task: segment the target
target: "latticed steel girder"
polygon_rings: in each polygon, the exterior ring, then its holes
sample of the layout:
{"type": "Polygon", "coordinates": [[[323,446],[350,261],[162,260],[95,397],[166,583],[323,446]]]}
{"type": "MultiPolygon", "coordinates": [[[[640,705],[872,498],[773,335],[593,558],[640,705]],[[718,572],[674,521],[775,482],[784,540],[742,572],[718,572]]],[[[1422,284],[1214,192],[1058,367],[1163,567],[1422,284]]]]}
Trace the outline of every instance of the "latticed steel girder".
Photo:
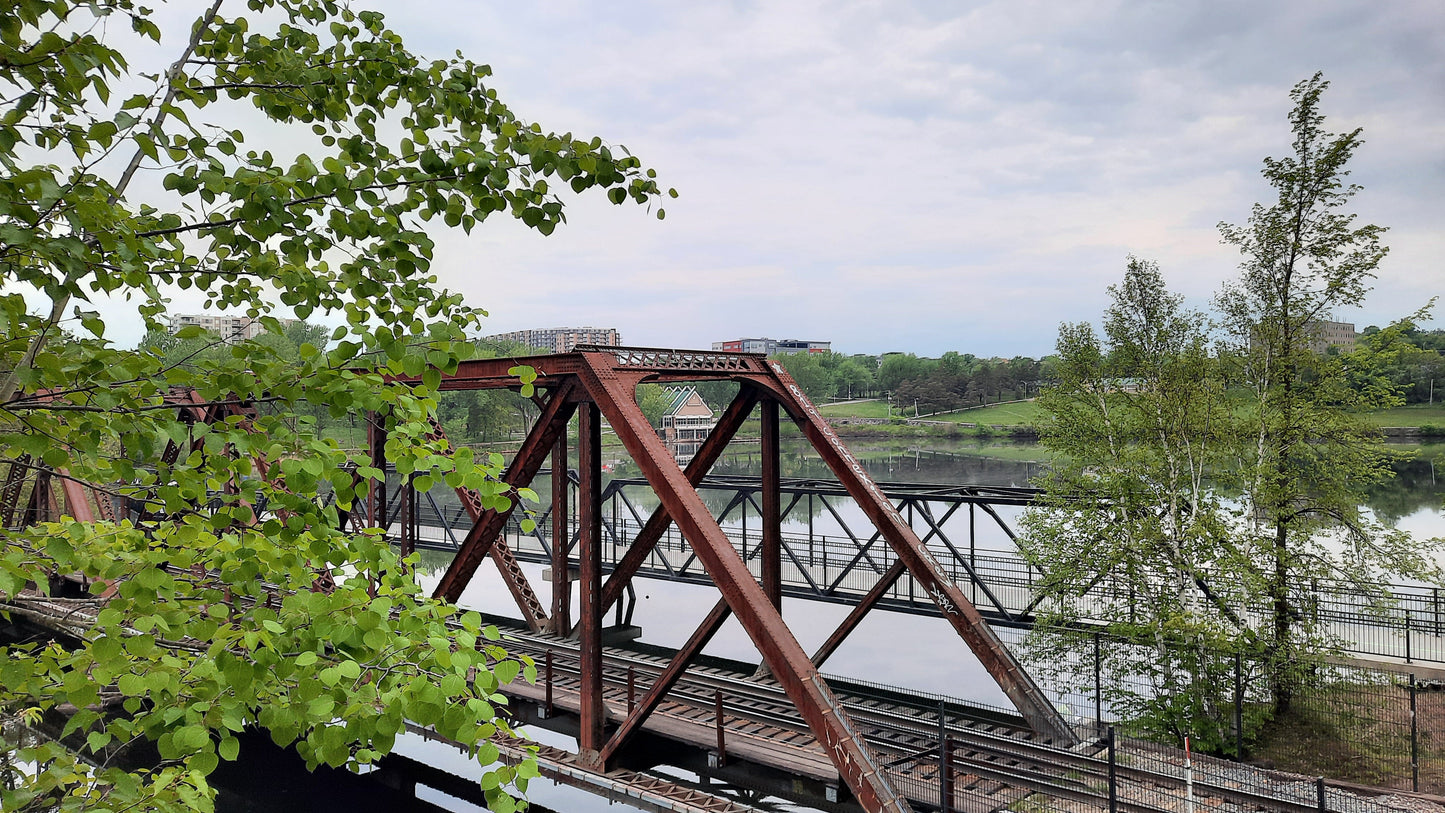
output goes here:
{"type": "MultiPolygon", "coordinates": [[[[576,553],[584,571],[576,636],[589,639],[600,634],[597,620],[617,599],[670,524],[677,525],[761,654],[767,670],[779,681],[852,791],[868,810],[902,810],[907,805],[888,783],[827,686],[781,616],[776,575],[778,546],[765,544],[762,583],[754,579],[696,488],[754,407],[763,403],[764,454],[776,454],[778,408],[796,422],[837,478],[843,490],[857,502],[909,574],[920,584],[1036,732],[1059,742],[1074,742],[1072,731],[974,607],[781,366],[755,354],[584,346],[569,354],[467,361],[441,380],[441,390],[521,388],[525,382],[514,370],[525,365],[536,373],[530,384],[550,393],[541,415],[505,477],[512,487],[526,487],[561,437],[578,402],[607,420],[637,464],[661,502],[607,582],[600,585],[591,565],[601,544],[601,524],[584,520],[597,511],[595,488],[580,492],[578,511],[584,516],[576,553]],[[677,464],[635,402],[638,384],[729,380],[742,385],[739,394],[685,470],[677,464]]],[[[436,590],[436,596],[456,601],[480,562],[499,542],[510,509],[481,514],[436,590]]],[[[583,699],[584,756],[601,762],[615,754],[651,711],[651,702],[635,709],[610,740],[604,742],[601,698],[583,699]]],[[[766,466],[762,509],[764,541],[778,539],[780,479],[775,466],[766,466]]],[[[578,449],[584,482],[599,482],[595,450],[578,449]]],[[[858,622],[852,616],[829,640],[835,647],[858,622]]],[[[717,620],[715,611],[696,637],[704,641],[717,620]]],[[[678,668],[684,667],[696,648],[678,653],[678,668]]],[[[597,441],[590,428],[578,440],[584,447],[597,441]]]]}

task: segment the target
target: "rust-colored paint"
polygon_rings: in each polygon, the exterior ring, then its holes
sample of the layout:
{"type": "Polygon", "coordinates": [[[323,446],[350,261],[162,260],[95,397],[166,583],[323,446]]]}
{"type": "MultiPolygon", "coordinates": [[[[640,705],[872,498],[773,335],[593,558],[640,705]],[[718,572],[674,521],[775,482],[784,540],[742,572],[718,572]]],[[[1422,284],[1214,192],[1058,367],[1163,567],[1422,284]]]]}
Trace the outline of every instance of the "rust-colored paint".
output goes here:
{"type": "Polygon", "coordinates": [[[571,533],[568,513],[569,504],[568,451],[566,431],[559,435],[552,451],[551,476],[552,498],[551,518],[552,522],[552,548],[551,553],[552,585],[551,630],[561,636],[568,634],[571,628],[571,594],[568,551],[571,533]]]}
{"type": "Polygon", "coordinates": [[[904,563],[913,579],[929,596],[1035,731],[1059,743],[1071,745],[1077,742],[1076,735],[962,591],[946,575],[935,559],[858,461],[844,445],[780,364],[770,362],[773,374],[784,396],[780,399],[821,457],[904,563]]]}
{"type": "MultiPolygon", "coordinates": [[[[699,626],[673,657],[639,704],[630,710],[628,717],[607,743],[602,752],[602,759],[604,766],[629,742],[685,672],[687,667],[711,640],[731,613],[730,607],[725,599],[720,599],[699,626]]],[[[631,694],[632,673],[629,669],[629,698],[631,694]]]]}
{"type": "Polygon", "coordinates": [[[909,808],[876,763],[871,752],[772,604],[752,577],[737,551],[652,429],[632,395],[638,378],[623,366],[611,364],[610,353],[581,352],[585,365],[581,380],[693,548],[774,675],[860,803],[869,811],[903,811],[909,808]]]}
{"type": "Polygon", "coordinates": [[[770,398],[760,403],[761,431],[761,521],[762,525],[761,572],[761,585],[766,596],[776,609],[781,611],[782,602],[780,480],[780,461],[778,403],[770,398]]]}
{"type": "Polygon", "coordinates": [[[605,723],[606,711],[603,701],[603,680],[602,615],[600,602],[602,525],[601,508],[600,414],[596,403],[587,402],[578,407],[578,460],[579,482],[578,492],[579,626],[580,715],[578,740],[580,761],[587,765],[601,767],[601,752],[605,744],[605,723]]]}
{"type": "Polygon", "coordinates": [[[811,659],[816,668],[821,668],[823,664],[857,626],[883,595],[885,595],[906,569],[902,559],[897,559],[879,579],[873,587],[852,609],[849,614],[814,654],[811,659]]]}
{"type": "MultiPolygon", "coordinates": [[[[694,487],[704,479],[751,412],[757,400],[757,390],[745,385],[735,397],[685,470],[686,479],[694,487]]],[[[672,522],[664,503],[658,507],[649,518],[607,580],[603,589],[603,613],[614,606],[637,571],[642,566],[672,522]]]]}

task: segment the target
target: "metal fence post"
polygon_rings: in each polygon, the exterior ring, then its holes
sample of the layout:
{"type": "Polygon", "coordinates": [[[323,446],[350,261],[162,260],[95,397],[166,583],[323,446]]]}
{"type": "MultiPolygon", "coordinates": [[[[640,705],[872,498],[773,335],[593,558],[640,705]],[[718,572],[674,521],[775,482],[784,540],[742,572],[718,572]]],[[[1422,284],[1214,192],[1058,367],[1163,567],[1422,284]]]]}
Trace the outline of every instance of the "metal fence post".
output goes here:
{"type": "Polygon", "coordinates": [[[1411,747],[1412,791],[1419,793],[1419,738],[1417,712],[1417,685],[1415,676],[1412,672],[1409,676],[1411,747]]]}
{"type": "Polygon", "coordinates": [[[1110,813],[1118,813],[1117,770],[1116,735],[1114,727],[1110,726],[1107,733],[1108,757],[1108,787],[1109,809],[1110,813]]]}
{"type": "Polygon", "coordinates": [[[1238,759],[1243,759],[1243,698],[1242,663],[1242,656],[1239,652],[1234,654],[1234,687],[1235,691],[1234,704],[1234,720],[1236,752],[1234,756],[1238,759]]]}
{"type": "Polygon", "coordinates": [[[629,665],[627,675],[627,707],[629,715],[633,712],[635,705],[635,670],[633,666],[629,665]]]}
{"type": "Polygon", "coordinates": [[[945,701],[940,700],[938,709],[939,721],[938,736],[939,766],[940,808],[941,813],[949,813],[951,805],[951,784],[948,779],[950,772],[947,742],[946,714],[945,701]]]}
{"type": "Polygon", "coordinates": [[[1440,588],[1436,587],[1432,589],[1432,596],[1434,623],[1434,631],[1437,636],[1442,635],[1441,610],[1441,601],[1440,588]]]}
{"type": "Polygon", "coordinates": [[[1412,663],[1412,615],[1410,609],[1405,609],[1405,663],[1412,663]]]}
{"type": "Polygon", "coordinates": [[[1093,634],[1094,680],[1095,719],[1096,729],[1102,726],[1102,706],[1101,691],[1102,687],[1101,674],[1102,669],[1101,648],[1101,633],[1096,630],[1093,634]]]}
{"type": "Polygon", "coordinates": [[[747,501],[745,500],[740,504],[741,512],[741,537],[742,559],[746,562],[748,555],[748,540],[747,517],[747,501]]]}
{"type": "Polygon", "coordinates": [[[809,558],[811,564],[814,557],[814,526],[813,503],[813,493],[807,494],[808,526],[809,558]]]}
{"type": "Polygon", "coordinates": [[[553,653],[550,649],[546,651],[545,666],[545,711],[547,719],[553,717],[553,653]]]}
{"type": "Polygon", "coordinates": [[[1317,805],[1319,813],[1326,813],[1327,809],[1326,804],[1326,789],[1324,776],[1319,776],[1316,781],[1317,795],[1317,805]]]}

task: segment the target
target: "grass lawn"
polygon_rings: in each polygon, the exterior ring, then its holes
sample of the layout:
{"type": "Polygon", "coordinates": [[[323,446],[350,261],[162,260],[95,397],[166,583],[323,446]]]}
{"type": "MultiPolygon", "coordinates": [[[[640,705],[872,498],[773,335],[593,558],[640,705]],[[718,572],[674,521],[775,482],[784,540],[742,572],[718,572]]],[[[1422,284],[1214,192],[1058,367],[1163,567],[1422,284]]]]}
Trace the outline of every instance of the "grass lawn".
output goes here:
{"type": "MultiPolygon", "coordinates": [[[[921,419],[961,423],[976,423],[994,425],[1020,425],[1033,423],[1042,412],[1033,401],[980,407],[933,416],[923,415],[921,419]]],[[[826,417],[870,418],[884,419],[888,417],[889,404],[882,399],[839,405],[823,405],[819,407],[820,413],[826,417]]],[[[911,406],[903,411],[902,417],[912,418],[911,406]]],[[[895,409],[893,417],[899,417],[899,412],[895,409]]]]}
{"type": "Polygon", "coordinates": [[[871,400],[837,405],[819,405],[819,413],[826,417],[873,418],[884,419],[888,417],[888,402],[881,400],[871,400]]]}
{"type": "Polygon", "coordinates": [[[1369,414],[1367,418],[1378,426],[1385,427],[1395,427],[1418,426],[1425,424],[1445,425],[1445,404],[1438,403],[1433,405],[1419,404],[1395,408],[1369,414]]]}
{"type": "Polygon", "coordinates": [[[1020,402],[986,406],[925,418],[931,420],[992,425],[1031,425],[1041,418],[1042,410],[1035,401],[1020,402]]]}

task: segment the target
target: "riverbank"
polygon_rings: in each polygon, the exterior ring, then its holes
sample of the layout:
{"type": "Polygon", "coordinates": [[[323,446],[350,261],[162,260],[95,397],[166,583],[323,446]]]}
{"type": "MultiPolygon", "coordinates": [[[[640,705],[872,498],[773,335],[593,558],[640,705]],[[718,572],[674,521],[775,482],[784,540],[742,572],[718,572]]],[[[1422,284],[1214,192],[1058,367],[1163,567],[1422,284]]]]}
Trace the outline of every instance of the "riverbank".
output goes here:
{"type": "MultiPolygon", "coordinates": [[[[1012,401],[917,417],[904,417],[882,400],[864,401],[819,406],[820,413],[843,437],[1010,437],[1020,439],[1033,439],[1038,437],[1036,426],[1044,417],[1042,408],[1031,400],[1012,401]]],[[[1445,437],[1445,405],[1417,404],[1371,413],[1365,416],[1387,439],[1408,441],[1445,437]]]]}

